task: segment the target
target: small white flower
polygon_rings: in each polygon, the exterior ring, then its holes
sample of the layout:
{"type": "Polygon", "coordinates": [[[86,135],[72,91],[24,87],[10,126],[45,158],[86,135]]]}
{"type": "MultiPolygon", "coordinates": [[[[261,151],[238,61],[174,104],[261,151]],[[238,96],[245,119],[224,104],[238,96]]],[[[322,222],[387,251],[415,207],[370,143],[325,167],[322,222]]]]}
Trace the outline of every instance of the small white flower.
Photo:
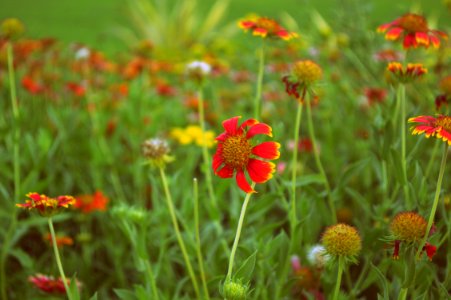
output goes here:
{"type": "Polygon", "coordinates": [[[321,245],[313,245],[309,250],[307,254],[307,258],[310,263],[314,266],[320,268],[324,267],[326,263],[330,260],[330,256],[326,253],[325,248],[321,245]]]}
{"type": "Polygon", "coordinates": [[[201,72],[203,76],[204,75],[208,75],[211,71],[212,68],[211,67],[208,63],[201,61],[193,61],[186,66],[187,71],[190,72],[201,72]]]}
{"type": "Polygon", "coordinates": [[[85,47],[79,48],[75,54],[75,59],[78,60],[85,59],[89,57],[90,55],[90,50],[88,48],[85,47]]]}

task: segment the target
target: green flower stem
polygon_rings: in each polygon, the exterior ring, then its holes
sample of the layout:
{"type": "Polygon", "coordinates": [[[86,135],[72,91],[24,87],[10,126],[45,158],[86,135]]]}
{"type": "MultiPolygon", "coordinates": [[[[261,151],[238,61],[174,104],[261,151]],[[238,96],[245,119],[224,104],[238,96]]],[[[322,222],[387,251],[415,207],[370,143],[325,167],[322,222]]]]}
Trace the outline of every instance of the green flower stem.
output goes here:
{"type": "MultiPolygon", "coordinates": [[[[208,192],[210,197],[210,201],[213,205],[215,210],[215,218],[219,217],[218,216],[218,210],[216,198],[213,187],[212,180],[210,157],[208,153],[207,145],[205,139],[202,144],[202,153],[205,167],[204,172],[206,177],[207,183],[208,192]]],[[[203,98],[202,87],[199,87],[198,94],[198,105],[199,121],[202,132],[204,135],[206,131],[205,126],[205,122],[204,103],[203,98]]]]}
{"type": "Polygon", "coordinates": [[[297,223],[296,202],[296,189],[297,167],[296,169],[297,162],[299,138],[300,125],[301,121],[303,104],[299,102],[296,115],[295,126],[294,141],[294,145],[292,161],[292,171],[291,194],[291,206],[290,215],[292,234],[297,223]]]}
{"type": "Polygon", "coordinates": [[[305,99],[306,103],[307,114],[308,128],[309,135],[312,142],[313,147],[313,151],[314,157],[317,167],[323,178],[325,187],[327,192],[328,201],[332,219],[331,222],[333,224],[337,223],[336,212],[334,202],[332,198],[330,186],[328,179],[320,159],[316,141],[315,137],[311,107],[311,103],[309,95],[303,98],[305,99]]]}
{"type": "Polygon", "coordinates": [[[341,284],[342,276],[344,268],[344,259],[341,255],[338,260],[338,271],[336,283],[334,291],[333,298],[331,299],[335,300],[338,299],[338,296],[341,284]]]}
{"type": "Polygon", "coordinates": [[[146,269],[147,279],[150,283],[152,291],[153,297],[152,299],[159,300],[158,290],[156,285],[155,278],[155,277],[153,273],[152,268],[150,264],[149,259],[145,259],[145,265],[146,269]]]}
{"type": "Polygon", "coordinates": [[[422,252],[422,250],[426,242],[429,235],[430,230],[433,224],[434,219],[440,195],[441,187],[444,175],[444,173],[446,166],[446,161],[449,148],[450,147],[446,144],[445,143],[444,151],[442,157],[436,188],[434,199],[427,226],[424,237],[423,238],[420,244],[416,254],[416,258],[419,259],[422,252]]]}
{"type": "MultiPolygon", "coordinates": [[[[19,150],[20,132],[20,127],[19,123],[20,115],[16,93],[15,73],[13,61],[13,46],[11,42],[7,42],[6,46],[7,50],[7,58],[8,74],[10,94],[12,109],[14,123],[13,142],[13,165],[14,187],[14,203],[19,202],[19,198],[21,194],[20,179],[20,154],[19,150]]],[[[0,255],[0,287],[2,299],[7,299],[6,282],[6,258],[7,260],[11,240],[16,230],[17,222],[17,211],[14,207],[11,212],[11,222],[4,238],[2,249],[0,255]]]]}
{"type": "Polygon", "coordinates": [[[60,257],[56,241],[56,238],[54,229],[52,219],[50,216],[48,219],[48,225],[50,230],[52,241],[53,248],[55,257],[59,272],[69,300],[73,299],[72,298],[71,292],[69,288],[65,274],[63,268],[60,257]]]}
{"type": "MultiPolygon", "coordinates": [[[[228,270],[226,278],[226,281],[230,281],[232,277],[232,271],[236,252],[241,233],[242,229],[247,206],[251,197],[252,193],[247,193],[243,204],[242,207],[241,211],[237,228],[235,237],[230,256],[228,270]]],[[[253,190],[255,186],[255,182],[254,183],[253,181],[251,186],[253,190]]]]}
{"type": "Polygon", "coordinates": [[[407,178],[406,161],[406,99],[405,95],[406,91],[404,84],[399,84],[397,94],[397,100],[400,104],[401,114],[400,118],[401,124],[401,160],[403,176],[403,189],[406,202],[408,209],[411,209],[413,205],[411,202],[410,198],[407,178]]]}
{"type": "Polygon", "coordinates": [[[194,274],[192,266],[190,262],[186,247],[181,235],[172,199],[169,189],[163,166],[159,168],[164,190],[166,198],[167,204],[171,218],[175,232],[177,240],[181,249],[185,263],[195,291],[198,300],[200,298],[200,293],[197,281],[194,274]]]}
{"type": "Polygon", "coordinates": [[[193,187],[194,209],[194,217],[195,229],[196,247],[196,251],[198,260],[199,268],[201,275],[202,284],[205,297],[205,299],[209,300],[210,299],[204,270],[203,260],[201,248],[201,242],[199,228],[200,228],[199,223],[199,210],[198,183],[196,178],[194,178],[193,181],[193,187]]]}
{"type": "Polygon", "coordinates": [[[257,81],[256,94],[254,101],[254,118],[259,120],[260,116],[260,111],[261,101],[262,89],[264,70],[264,53],[265,43],[263,39],[262,40],[261,48],[259,50],[259,65],[257,81]]]}
{"type": "Polygon", "coordinates": [[[399,295],[398,296],[398,300],[405,300],[407,296],[408,290],[408,288],[402,288],[400,291],[399,295]]]}

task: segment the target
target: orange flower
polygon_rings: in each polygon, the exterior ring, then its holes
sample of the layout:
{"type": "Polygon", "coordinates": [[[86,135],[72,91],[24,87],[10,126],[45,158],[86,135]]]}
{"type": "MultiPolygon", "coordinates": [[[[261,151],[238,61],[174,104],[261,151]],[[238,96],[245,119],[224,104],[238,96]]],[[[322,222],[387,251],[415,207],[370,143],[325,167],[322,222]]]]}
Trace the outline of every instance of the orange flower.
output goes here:
{"type": "Polygon", "coordinates": [[[405,70],[400,62],[390,62],[387,68],[387,71],[398,81],[402,83],[407,83],[421,77],[429,71],[421,64],[417,63],[415,64],[411,63],[407,64],[407,68],[405,70]]]}
{"type": "Polygon", "coordinates": [[[248,119],[238,126],[238,121],[240,117],[233,117],[223,122],[224,132],[217,137],[218,145],[217,150],[213,158],[212,166],[215,174],[222,178],[232,178],[236,170],[236,181],[240,189],[247,193],[251,193],[256,192],[251,187],[246,179],[245,171],[247,171],[252,181],[258,183],[263,183],[270,179],[275,170],[275,164],[269,162],[254,158],[255,156],[270,160],[279,158],[280,154],[279,150],[280,144],[275,142],[269,141],[253,146],[250,141],[255,135],[262,134],[272,136],[272,128],[268,125],[264,123],[260,123],[254,119],[248,119]]]}
{"type": "Polygon", "coordinates": [[[85,214],[90,213],[94,211],[105,211],[109,200],[101,191],[96,191],[94,194],[90,195],[89,194],[76,197],[76,201],[74,205],[74,207],[80,210],[85,214]]]}
{"type": "Polygon", "coordinates": [[[29,210],[37,209],[40,214],[44,216],[51,216],[57,213],[61,208],[67,208],[75,203],[75,199],[71,196],[59,196],[56,198],[51,198],[43,194],[33,193],[29,193],[26,195],[29,199],[23,204],[16,204],[17,207],[26,208],[29,210]]]}
{"type": "Polygon", "coordinates": [[[293,32],[289,32],[276,21],[272,19],[264,17],[253,17],[247,20],[243,20],[238,23],[239,27],[245,30],[245,31],[250,30],[252,31],[253,35],[264,37],[277,38],[285,40],[290,40],[299,36],[293,32]]]}
{"type": "Polygon", "coordinates": [[[385,37],[388,40],[395,40],[403,39],[403,48],[408,49],[412,47],[416,48],[420,46],[427,48],[432,44],[433,48],[438,48],[440,45],[440,38],[447,39],[447,34],[441,31],[429,29],[426,19],[422,16],[416,14],[408,13],[390,23],[384,24],[378,27],[377,31],[382,33],[386,32],[385,37]]]}
{"type": "MultiPolygon", "coordinates": [[[[51,276],[47,276],[42,274],[37,274],[34,276],[29,276],[28,281],[34,285],[34,287],[46,293],[53,294],[65,294],[66,292],[64,285],[64,284],[61,278],[56,279],[51,276]]],[[[78,289],[79,287],[80,289],[81,285],[77,280],[76,284],[77,282],[78,289]]],[[[70,285],[70,281],[68,278],[67,281],[68,285],[70,285]]]]}
{"type": "Polygon", "coordinates": [[[30,93],[34,95],[38,94],[44,91],[44,87],[36,82],[33,78],[27,75],[25,75],[22,79],[22,86],[30,93]]]}
{"type": "Polygon", "coordinates": [[[66,84],[66,88],[71,92],[72,92],[74,96],[81,97],[83,97],[86,93],[86,89],[84,85],[76,83],[77,82],[67,82],[66,84]]]}
{"type": "Polygon", "coordinates": [[[420,116],[411,118],[407,121],[410,123],[419,123],[418,125],[412,126],[411,131],[412,129],[412,134],[420,134],[425,133],[426,137],[434,136],[448,143],[448,145],[451,145],[451,116],[438,115],[437,117],[429,116],[420,116]]]}
{"type": "MultiPolygon", "coordinates": [[[[67,236],[56,236],[56,243],[58,248],[60,248],[64,246],[72,246],[73,244],[73,240],[71,237],[67,236]]],[[[46,242],[47,240],[51,246],[52,242],[52,237],[50,233],[46,234],[43,238],[46,242]]]]}

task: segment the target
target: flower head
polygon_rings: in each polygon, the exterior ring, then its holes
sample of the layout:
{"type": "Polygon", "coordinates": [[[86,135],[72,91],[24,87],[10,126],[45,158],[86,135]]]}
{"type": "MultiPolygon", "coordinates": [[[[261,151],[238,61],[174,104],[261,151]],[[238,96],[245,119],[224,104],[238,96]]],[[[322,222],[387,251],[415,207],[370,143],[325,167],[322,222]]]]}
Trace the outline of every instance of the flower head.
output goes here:
{"type": "Polygon", "coordinates": [[[223,295],[225,299],[230,300],[242,300],[246,299],[249,287],[248,285],[244,284],[239,281],[231,280],[227,280],[223,288],[223,295]]]}
{"type": "Polygon", "coordinates": [[[388,64],[387,69],[388,73],[395,81],[403,83],[407,83],[415,80],[421,77],[429,71],[421,64],[415,64],[409,63],[405,69],[404,68],[401,63],[397,62],[392,62],[388,64]]]}
{"type": "MultiPolygon", "coordinates": [[[[37,274],[28,278],[28,281],[34,285],[34,287],[46,293],[53,294],[65,294],[66,292],[63,281],[61,278],[55,279],[54,277],[41,274],[37,274]]],[[[78,288],[82,287],[80,282],[76,281],[78,288]]],[[[67,281],[68,285],[70,285],[70,281],[68,278],[67,281]]]]}
{"type": "Polygon", "coordinates": [[[101,191],[97,191],[93,194],[91,194],[81,195],[76,197],[76,202],[74,206],[75,208],[80,210],[84,213],[86,214],[95,211],[105,211],[109,200],[101,191]]]}
{"type": "Polygon", "coordinates": [[[255,192],[246,180],[245,171],[247,171],[252,181],[256,183],[263,183],[270,179],[275,170],[275,164],[254,157],[259,157],[268,160],[278,159],[280,155],[279,149],[281,144],[270,141],[266,141],[254,146],[251,139],[258,134],[262,134],[272,136],[272,128],[265,123],[261,123],[254,119],[248,119],[238,126],[238,121],[240,117],[234,117],[223,122],[224,132],[215,138],[218,142],[217,150],[213,158],[212,166],[215,174],[222,178],[231,178],[236,171],[236,181],[238,185],[244,192],[249,193],[255,192]]]}
{"type": "Polygon", "coordinates": [[[361,243],[361,239],[358,232],[354,227],[341,223],[329,227],[326,229],[322,237],[322,243],[324,246],[327,254],[329,254],[332,258],[343,257],[354,260],[356,256],[360,253],[362,247],[361,243]]]}
{"type": "Polygon", "coordinates": [[[447,39],[447,34],[441,31],[429,29],[426,19],[422,16],[416,14],[408,13],[390,23],[384,24],[378,27],[377,31],[382,33],[386,32],[385,37],[388,40],[403,40],[403,49],[416,48],[419,46],[427,48],[431,45],[437,49],[440,45],[440,38],[447,39]]]}
{"type": "Polygon", "coordinates": [[[164,167],[166,163],[170,162],[174,159],[169,155],[170,149],[168,143],[164,140],[158,138],[154,138],[145,141],[142,145],[142,152],[144,156],[152,166],[160,167],[164,167]]]}
{"type": "Polygon", "coordinates": [[[407,122],[414,123],[419,123],[416,125],[411,127],[412,134],[423,134],[423,132],[428,139],[431,136],[435,136],[436,138],[441,139],[449,145],[451,145],[451,116],[439,115],[437,117],[429,116],[421,116],[410,118],[407,122]]]}
{"type": "Polygon", "coordinates": [[[202,79],[210,74],[212,69],[211,65],[205,62],[201,61],[194,61],[186,65],[186,70],[188,74],[188,76],[193,78],[199,81],[202,81],[202,79]]]}
{"type": "Polygon", "coordinates": [[[75,203],[75,198],[71,196],[59,196],[56,198],[51,198],[43,194],[33,193],[28,193],[26,196],[31,199],[26,200],[24,204],[16,204],[16,206],[22,208],[26,208],[29,210],[35,209],[43,216],[51,216],[57,213],[62,209],[67,208],[75,203]]]}
{"type": "Polygon", "coordinates": [[[293,95],[296,99],[300,99],[299,91],[302,91],[302,93],[310,86],[315,82],[322,78],[322,70],[320,66],[314,62],[310,60],[301,60],[294,63],[291,69],[291,74],[283,77],[282,80],[285,84],[287,95],[293,95]]]}
{"type": "Polygon", "coordinates": [[[200,126],[194,125],[189,125],[185,129],[181,128],[175,128],[171,130],[171,136],[177,140],[180,144],[185,145],[189,144],[194,143],[199,146],[205,146],[209,148],[213,147],[215,143],[214,135],[214,131],[207,131],[203,132],[200,126]]]}
{"type": "Polygon", "coordinates": [[[0,36],[5,38],[8,39],[16,39],[20,37],[24,32],[25,31],[23,23],[19,20],[15,18],[9,18],[2,21],[1,25],[0,36]]]}
{"type": "Polygon", "coordinates": [[[267,37],[279,39],[288,40],[298,37],[297,33],[290,32],[279,24],[278,22],[272,19],[265,17],[252,17],[248,19],[240,21],[238,24],[240,28],[244,29],[246,31],[251,30],[253,35],[262,37],[263,38],[267,37]]]}

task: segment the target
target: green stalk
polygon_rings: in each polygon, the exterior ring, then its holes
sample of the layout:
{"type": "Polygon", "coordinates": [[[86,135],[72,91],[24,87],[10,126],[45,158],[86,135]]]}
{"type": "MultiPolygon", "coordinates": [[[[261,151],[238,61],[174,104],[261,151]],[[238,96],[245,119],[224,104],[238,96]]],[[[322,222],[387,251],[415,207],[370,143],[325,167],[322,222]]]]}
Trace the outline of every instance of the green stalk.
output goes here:
{"type": "Polygon", "coordinates": [[[423,248],[426,242],[429,235],[429,233],[433,223],[436,211],[438,204],[441,188],[442,183],[446,166],[446,162],[448,151],[449,146],[445,143],[444,151],[442,157],[436,188],[433,204],[428,221],[427,227],[425,233],[425,234],[420,244],[416,254],[416,258],[419,259],[422,252],[422,248],[423,248]]]}
{"type": "Polygon", "coordinates": [[[315,137],[313,121],[311,109],[311,104],[309,94],[305,98],[306,102],[307,114],[308,127],[309,135],[313,145],[313,151],[314,157],[317,167],[323,178],[325,187],[327,192],[327,196],[332,218],[332,224],[338,223],[337,222],[336,212],[334,202],[332,198],[330,186],[328,179],[320,159],[316,141],[315,137]]]}
{"type": "Polygon", "coordinates": [[[297,223],[296,202],[296,187],[297,167],[296,169],[298,152],[299,136],[300,126],[302,114],[302,110],[303,106],[302,103],[299,103],[296,115],[295,126],[294,141],[294,145],[292,161],[292,171],[291,194],[291,208],[290,215],[292,234],[297,223]]]}
{"type": "Polygon", "coordinates": [[[193,190],[194,206],[194,217],[195,229],[196,247],[196,251],[198,260],[199,268],[201,275],[202,284],[205,297],[205,299],[210,300],[204,269],[202,253],[201,248],[201,244],[199,228],[199,208],[198,189],[198,185],[197,180],[195,177],[193,180],[194,192],[193,190]]]}
{"type": "Polygon", "coordinates": [[[340,255],[338,262],[338,271],[336,283],[334,292],[332,300],[337,300],[341,284],[342,277],[344,266],[344,258],[341,256],[340,255]]]}
{"type": "Polygon", "coordinates": [[[408,290],[408,288],[402,288],[400,291],[399,295],[398,296],[398,300],[405,300],[407,296],[408,290]]]}
{"type": "Polygon", "coordinates": [[[407,178],[406,161],[406,101],[405,92],[406,92],[404,84],[399,84],[397,94],[397,102],[400,102],[401,114],[400,118],[401,124],[401,160],[403,176],[403,189],[406,202],[408,209],[411,209],[413,205],[411,202],[410,198],[407,178]]]}
{"type": "MultiPolygon", "coordinates": [[[[211,165],[209,156],[207,146],[204,139],[202,146],[202,153],[205,167],[204,170],[205,176],[206,176],[208,192],[210,197],[210,201],[213,205],[215,210],[215,220],[218,216],[218,210],[217,203],[214,191],[212,182],[211,165]]],[[[202,132],[203,135],[206,132],[205,125],[204,103],[203,98],[202,87],[199,87],[198,94],[198,103],[199,121],[202,132]]]]}
{"type": "Polygon", "coordinates": [[[260,116],[260,109],[261,103],[262,87],[263,83],[264,67],[264,46],[265,44],[263,38],[262,41],[261,47],[259,50],[259,66],[257,80],[256,95],[254,101],[254,118],[259,120],[260,116]]]}
{"type": "Polygon", "coordinates": [[[52,219],[50,216],[48,219],[48,225],[50,230],[52,241],[53,248],[56,261],[60,275],[62,279],[65,290],[69,300],[73,299],[72,298],[71,292],[67,283],[67,280],[64,272],[59,253],[56,241],[56,238],[54,229],[52,219]]]}
{"type": "MultiPolygon", "coordinates": [[[[251,197],[252,193],[247,193],[243,204],[242,207],[236,232],[236,233],[230,256],[228,270],[226,278],[226,282],[231,280],[232,276],[232,271],[236,252],[241,233],[242,229],[247,206],[251,197]]],[[[254,189],[255,185],[255,182],[252,182],[251,188],[254,189]]]]}
{"type": "Polygon", "coordinates": [[[152,291],[153,297],[152,299],[159,300],[159,297],[154,275],[150,264],[149,259],[145,259],[145,265],[146,269],[147,279],[150,283],[152,291]]]}
{"type": "Polygon", "coordinates": [[[164,190],[167,204],[175,232],[177,240],[181,249],[184,260],[196,294],[198,300],[200,297],[200,293],[197,281],[194,274],[192,266],[190,262],[186,247],[181,235],[174,207],[171,195],[169,189],[163,166],[159,168],[164,190]]]}
{"type": "MultiPolygon", "coordinates": [[[[7,42],[6,46],[7,50],[8,80],[9,79],[10,94],[14,124],[13,149],[13,163],[14,185],[14,201],[15,203],[19,202],[19,198],[21,193],[20,180],[20,154],[19,149],[20,131],[20,127],[19,123],[20,115],[16,93],[15,74],[13,59],[13,46],[11,42],[7,42]]],[[[11,222],[5,236],[0,256],[0,287],[2,299],[7,299],[6,282],[6,262],[8,255],[11,240],[16,230],[17,222],[17,211],[14,207],[11,212],[11,222]]]]}

